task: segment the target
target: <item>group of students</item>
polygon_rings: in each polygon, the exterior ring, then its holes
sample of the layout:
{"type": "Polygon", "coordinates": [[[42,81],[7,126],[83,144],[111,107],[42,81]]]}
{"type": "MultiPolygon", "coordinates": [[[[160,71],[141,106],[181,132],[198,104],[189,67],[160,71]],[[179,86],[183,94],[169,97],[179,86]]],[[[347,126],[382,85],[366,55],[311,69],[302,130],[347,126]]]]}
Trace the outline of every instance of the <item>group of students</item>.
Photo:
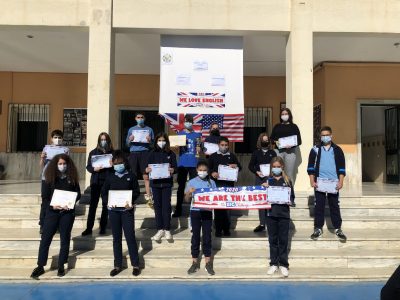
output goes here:
{"type": "MultiPolygon", "coordinates": [[[[230,187],[234,186],[234,182],[219,179],[218,168],[222,165],[242,169],[236,155],[230,151],[228,138],[221,136],[217,122],[211,125],[210,134],[204,141],[217,144],[219,149],[204,160],[198,159],[199,153],[206,150],[201,142],[201,135],[193,130],[193,116],[185,115],[184,129],[177,134],[186,136],[186,146],[179,147],[179,162],[165,132],[155,136],[152,129],[145,125],[145,117],[143,113],[136,113],[135,118],[137,125],[129,129],[126,140],[130,152],[129,159],[122,150],[114,150],[109,135],[104,132],[99,134],[97,147],[90,152],[86,168],[92,174],[90,184],[91,198],[86,228],[82,233],[83,237],[92,234],[98,203],[101,195],[102,201],[102,211],[100,221],[100,234],[105,234],[108,219],[110,220],[113,238],[114,266],[109,275],[114,276],[123,271],[122,258],[122,230],[125,235],[134,276],[140,275],[139,257],[134,228],[134,204],[140,193],[137,177],[142,175],[145,185],[145,198],[148,205],[154,209],[157,232],[151,239],[156,242],[161,242],[162,238],[173,242],[171,230],[171,217],[181,217],[183,200],[191,201],[194,191],[201,188],[230,187]],[[132,204],[125,207],[108,207],[108,192],[114,190],[132,190],[132,204]],[[170,178],[149,179],[152,164],[165,164],[169,164],[170,178]],[[104,168],[93,168],[91,160],[93,155],[112,154],[112,167],[104,168]],[[177,174],[178,187],[176,208],[172,215],[171,200],[174,174],[177,174]],[[139,130],[148,132],[145,141],[134,141],[139,130]]],[[[294,182],[296,163],[296,149],[301,143],[300,131],[293,121],[292,113],[285,107],[280,113],[281,122],[275,126],[270,137],[265,133],[260,134],[257,143],[257,149],[253,152],[248,168],[255,176],[255,185],[270,186],[283,186],[291,188],[290,205],[272,204],[270,210],[259,210],[260,225],[255,228],[255,233],[267,229],[270,249],[270,266],[267,272],[270,276],[279,269],[284,277],[289,275],[288,248],[290,213],[290,206],[295,206],[294,182]],[[296,134],[298,142],[296,146],[274,150],[272,146],[279,143],[279,139],[296,134]],[[270,164],[270,173],[267,177],[259,170],[262,164],[270,164]]],[[[47,262],[49,247],[55,234],[59,229],[61,242],[58,266],[58,276],[65,276],[64,264],[67,262],[72,228],[75,216],[74,210],[67,207],[51,207],[50,202],[55,189],[77,192],[76,202],[81,197],[77,169],[67,153],[57,155],[51,160],[47,160],[44,151],[41,156],[41,163],[43,167],[42,188],[42,203],[40,216],[41,236],[37,266],[30,276],[36,279],[44,273],[44,267],[47,262]]],[[[338,179],[337,191],[342,188],[345,174],[345,162],[343,150],[332,142],[332,129],[324,126],[321,130],[321,144],[313,147],[309,156],[308,171],[311,186],[317,190],[317,178],[338,179]]],[[[190,222],[192,230],[191,249],[192,262],[187,274],[194,274],[199,268],[200,242],[206,263],[205,268],[208,274],[215,275],[211,259],[212,249],[212,232],[213,214],[211,210],[196,208],[190,205],[190,222]]],[[[333,224],[336,230],[336,235],[342,240],[347,240],[341,228],[341,220],[338,197],[339,193],[325,193],[315,190],[315,210],[314,231],[310,238],[315,240],[323,234],[325,200],[328,199],[333,224]]],[[[225,209],[215,209],[214,214],[215,237],[230,236],[230,211],[225,209]]],[[[53,145],[62,145],[62,131],[56,130],[51,133],[53,145]]]]}

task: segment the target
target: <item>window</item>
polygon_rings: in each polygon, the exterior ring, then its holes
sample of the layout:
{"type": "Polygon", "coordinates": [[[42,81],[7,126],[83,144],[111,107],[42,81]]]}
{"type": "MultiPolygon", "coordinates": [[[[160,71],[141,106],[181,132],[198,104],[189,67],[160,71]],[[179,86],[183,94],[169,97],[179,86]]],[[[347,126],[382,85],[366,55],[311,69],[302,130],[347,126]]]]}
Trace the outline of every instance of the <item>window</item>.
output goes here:
{"type": "Polygon", "coordinates": [[[8,145],[7,152],[27,151],[34,152],[42,150],[47,141],[47,137],[49,116],[49,105],[31,104],[9,104],[8,136],[8,145]]]}

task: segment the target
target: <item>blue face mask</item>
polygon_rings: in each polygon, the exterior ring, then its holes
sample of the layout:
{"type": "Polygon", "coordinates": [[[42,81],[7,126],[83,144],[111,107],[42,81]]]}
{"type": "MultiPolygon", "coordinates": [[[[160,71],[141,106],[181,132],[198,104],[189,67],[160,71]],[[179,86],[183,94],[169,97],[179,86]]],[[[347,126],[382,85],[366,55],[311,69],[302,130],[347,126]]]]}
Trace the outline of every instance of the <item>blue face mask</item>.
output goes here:
{"type": "Polygon", "coordinates": [[[327,144],[331,142],[332,138],[331,136],[322,136],[321,139],[321,141],[323,144],[327,144]]]}
{"type": "Polygon", "coordinates": [[[144,119],[136,119],[137,125],[141,126],[144,125],[144,119]]]}
{"type": "Polygon", "coordinates": [[[114,170],[118,173],[123,173],[125,170],[125,165],[123,164],[118,164],[113,166],[114,170]]]}
{"type": "Polygon", "coordinates": [[[189,130],[193,129],[192,128],[192,125],[194,125],[190,122],[184,122],[184,127],[189,130]]]}
{"type": "Polygon", "coordinates": [[[282,174],[282,168],[272,168],[271,170],[273,175],[278,176],[282,174]]]}

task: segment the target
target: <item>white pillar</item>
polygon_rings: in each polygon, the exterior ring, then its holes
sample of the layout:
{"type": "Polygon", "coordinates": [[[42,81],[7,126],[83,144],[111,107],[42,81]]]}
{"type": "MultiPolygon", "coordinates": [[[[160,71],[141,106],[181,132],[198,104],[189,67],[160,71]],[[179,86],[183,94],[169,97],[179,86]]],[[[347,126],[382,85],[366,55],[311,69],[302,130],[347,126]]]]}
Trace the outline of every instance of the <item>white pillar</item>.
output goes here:
{"type": "MultiPolygon", "coordinates": [[[[88,111],[87,120],[87,139],[86,158],[92,149],[96,147],[99,133],[103,131],[108,132],[111,136],[112,140],[116,141],[115,133],[113,129],[115,128],[114,81],[114,52],[115,36],[112,26],[112,0],[91,0],[89,34],[88,82],[88,90],[87,107],[88,111]]],[[[86,186],[90,185],[90,174],[86,172],[86,186]]]]}
{"type": "Polygon", "coordinates": [[[297,191],[310,191],[309,180],[307,174],[307,165],[308,155],[313,143],[313,40],[311,3],[307,1],[300,2],[292,0],[291,22],[291,31],[288,38],[286,48],[286,99],[287,107],[291,109],[294,117],[294,121],[299,127],[302,138],[302,145],[299,147],[301,160],[298,169],[295,186],[297,191]]]}

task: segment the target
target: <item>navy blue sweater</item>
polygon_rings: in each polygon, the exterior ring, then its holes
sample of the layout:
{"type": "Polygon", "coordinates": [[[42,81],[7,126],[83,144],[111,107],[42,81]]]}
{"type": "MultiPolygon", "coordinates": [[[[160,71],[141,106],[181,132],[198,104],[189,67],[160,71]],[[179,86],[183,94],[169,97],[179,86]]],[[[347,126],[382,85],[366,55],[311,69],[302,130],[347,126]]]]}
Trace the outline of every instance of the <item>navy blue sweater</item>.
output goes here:
{"type": "MultiPolygon", "coordinates": [[[[319,175],[320,162],[321,156],[321,145],[317,145],[312,148],[309,155],[307,171],[309,175],[314,175],[315,177],[315,181],[316,181],[319,175]]],[[[336,171],[339,179],[339,175],[346,175],[345,162],[345,157],[342,149],[337,145],[333,143],[332,142],[331,147],[333,147],[336,167],[336,171]]]]}
{"type": "MultiPolygon", "coordinates": [[[[147,165],[150,164],[158,164],[169,163],[170,167],[174,169],[174,175],[177,171],[177,164],[176,157],[175,153],[171,151],[167,152],[159,149],[154,149],[156,150],[151,151],[148,157],[148,160],[147,165]]],[[[169,178],[150,180],[150,186],[153,187],[159,187],[157,188],[166,187],[172,187],[173,185],[173,178],[172,176],[169,178]]]]}
{"type": "MultiPolygon", "coordinates": [[[[81,193],[79,183],[77,183],[73,184],[67,177],[63,178],[57,177],[54,183],[49,183],[45,182],[43,186],[42,196],[43,200],[43,201],[47,201],[50,202],[52,198],[55,189],[69,191],[73,192],[77,192],[77,197],[76,201],[78,201],[81,197],[81,193]]],[[[52,210],[52,206],[48,209],[52,210]]]]}
{"type": "MultiPolygon", "coordinates": [[[[218,172],[218,169],[219,165],[224,165],[235,164],[239,167],[239,172],[242,168],[235,154],[231,153],[227,155],[223,155],[218,153],[219,152],[215,152],[208,158],[209,170],[210,175],[214,172],[218,172]]],[[[235,186],[233,181],[215,180],[217,187],[231,187],[235,186]]]]}
{"type": "Polygon", "coordinates": [[[95,172],[91,162],[92,158],[92,156],[99,155],[110,154],[113,152],[111,151],[104,152],[97,148],[94,148],[89,154],[89,155],[86,168],[89,173],[91,173],[91,177],[90,184],[93,185],[93,184],[102,185],[107,177],[113,169],[114,168],[104,168],[97,172],[95,172]]]}

